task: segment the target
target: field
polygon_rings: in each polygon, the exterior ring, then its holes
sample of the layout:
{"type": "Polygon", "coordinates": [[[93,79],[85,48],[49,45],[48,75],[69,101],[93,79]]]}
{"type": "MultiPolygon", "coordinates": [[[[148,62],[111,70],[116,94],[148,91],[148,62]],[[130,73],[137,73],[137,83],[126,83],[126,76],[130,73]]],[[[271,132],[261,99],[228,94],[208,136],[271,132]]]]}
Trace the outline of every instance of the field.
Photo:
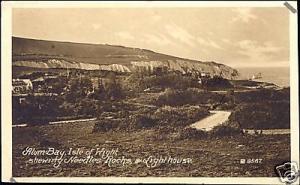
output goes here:
{"type": "Polygon", "coordinates": [[[275,165],[280,164],[290,159],[290,139],[289,135],[262,135],[258,136],[242,135],[231,137],[212,137],[200,139],[181,139],[176,137],[176,133],[172,134],[163,134],[157,129],[146,129],[130,132],[119,131],[97,132],[93,132],[95,122],[83,122],[75,123],[37,126],[20,128],[13,128],[13,176],[29,176],[74,176],[78,177],[87,176],[95,176],[99,177],[104,176],[137,176],[141,177],[145,176],[194,177],[265,177],[276,176],[274,169],[275,165]],[[120,156],[124,155],[125,157],[133,159],[140,158],[147,158],[150,156],[167,156],[187,158],[192,158],[191,164],[161,164],[150,168],[142,163],[125,166],[110,167],[106,164],[63,164],[59,168],[55,168],[50,164],[29,164],[25,161],[29,159],[20,153],[28,146],[43,149],[50,147],[57,149],[80,148],[108,148],[106,149],[118,148],[120,156]],[[240,164],[240,159],[259,159],[259,163],[245,164],[240,164]]]}

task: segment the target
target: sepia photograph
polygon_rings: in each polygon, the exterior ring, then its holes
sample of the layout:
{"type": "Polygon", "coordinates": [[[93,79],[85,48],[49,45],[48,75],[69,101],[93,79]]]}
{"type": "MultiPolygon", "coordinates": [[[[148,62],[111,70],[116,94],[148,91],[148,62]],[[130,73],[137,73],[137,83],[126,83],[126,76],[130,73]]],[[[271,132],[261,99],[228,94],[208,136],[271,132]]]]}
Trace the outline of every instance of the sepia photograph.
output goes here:
{"type": "MultiPolygon", "coordinates": [[[[270,180],[260,182],[281,184],[298,182],[299,148],[292,143],[298,143],[299,131],[298,100],[291,95],[298,96],[298,62],[291,53],[299,54],[292,45],[294,34],[292,29],[297,31],[297,25],[290,21],[291,17],[297,21],[296,4],[281,1],[273,6],[255,6],[254,1],[240,6],[231,2],[232,6],[220,6],[216,3],[209,6],[201,6],[201,2],[188,4],[182,2],[158,3],[153,2],[135,3],[99,3],[94,6],[82,2],[72,6],[64,6],[58,3],[54,6],[46,4],[24,6],[10,6],[10,34],[6,38],[10,47],[7,60],[0,62],[11,67],[1,68],[1,73],[8,72],[7,76],[2,76],[2,80],[7,81],[9,88],[2,88],[10,97],[1,96],[11,104],[2,103],[1,107],[9,110],[5,116],[10,117],[8,122],[2,121],[1,125],[8,125],[10,135],[11,182],[18,182],[18,178],[49,177],[50,181],[58,177],[79,177],[83,179],[90,177],[123,177],[117,182],[124,182],[122,178],[161,177],[175,178],[182,177],[198,179],[195,183],[203,183],[200,179],[227,178],[250,178],[254,180],[258,178],[270,180]]],[[[174,182],[189,183],[188,179],[174,182]]],[[[137,182],[149,182],[145,179],[137,182]]]]}

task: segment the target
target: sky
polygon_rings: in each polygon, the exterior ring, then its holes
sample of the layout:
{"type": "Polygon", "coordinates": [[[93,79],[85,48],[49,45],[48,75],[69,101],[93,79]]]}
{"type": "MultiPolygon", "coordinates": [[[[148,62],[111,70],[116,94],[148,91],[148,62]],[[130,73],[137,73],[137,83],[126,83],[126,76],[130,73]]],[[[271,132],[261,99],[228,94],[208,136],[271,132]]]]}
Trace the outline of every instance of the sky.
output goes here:
{"type": "Polygon", "coordinates": [[[23,8],[13,9],[12,20],[12,31],[14,36],[37,39],[86,43],[120,45],[148,49],[158,52],[175,56],[203,61],[216,61],[234,67],[274,67],[289,66],[289,13],[288,9],[284,7],[261,8],[233,7],[221,7],[213,8],[209,7],[185,8],[147,8],[83,8],[79,9],[61,8],[23,8]]]}

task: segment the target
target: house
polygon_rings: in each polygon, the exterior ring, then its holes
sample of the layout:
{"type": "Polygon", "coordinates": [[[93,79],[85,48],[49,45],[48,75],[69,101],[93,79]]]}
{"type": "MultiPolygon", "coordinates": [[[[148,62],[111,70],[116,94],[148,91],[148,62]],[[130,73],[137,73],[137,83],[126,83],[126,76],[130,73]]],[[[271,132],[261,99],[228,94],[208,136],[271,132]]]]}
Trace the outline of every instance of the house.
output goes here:
{"type": "Polygon", "coordinates": [[[42,77],[37,78],[32,81],[34,91],[37,92],[47,91],[51,91],[53,88],[53,84],[62,82],[62,79],[55,75],[46,75],[42,77]]]}
{"type": "Polygon", "coordinates": [[[208,72],[201,72],[200,75],[202,77],[210,77],[210,73],[208,72]]]}
{"type": "Polygon", "coordinates": [[[25,93],[25,94],[31,91],[33,87],[32,83],[30,79],[14,79],[12,80],[13,92],[15,94],[20,94],[25,93]]]}
{"type": "Polygon", "coordinates": [[[102,79],[98,77],[91,77],[90,79],[92,83],[93,89],[98,89],[102,84],[102,79]]]}
{"type": "Polygon", "coordinates": [[[210,78],[211,78],[211,76],[209,72],[205,72],[201,71],[203,72],[197,73],[198,81],[198,83],[202,85],[204,83],[205,83],[206,80],[210,78]]]}

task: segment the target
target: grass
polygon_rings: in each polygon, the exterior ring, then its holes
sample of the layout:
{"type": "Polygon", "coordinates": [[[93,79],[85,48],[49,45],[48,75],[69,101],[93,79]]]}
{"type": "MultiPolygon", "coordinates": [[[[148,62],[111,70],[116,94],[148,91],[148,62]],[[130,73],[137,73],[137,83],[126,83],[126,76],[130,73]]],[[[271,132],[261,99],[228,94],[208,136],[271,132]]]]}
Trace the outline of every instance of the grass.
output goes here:
{"type": "Polygon", "coordinates": [[[274,170],[274,166],[290,159],[290,146],[289,142],[290,138],[288,135],[266,136],[242,136],[215,138],[187,139],[174,139],[172,131],[169,135],[162,135],[164,132],[157,129],[144,129],[132,132],[118,131],[113,131],[93,133],[94,122],[76,123],[38,126],[23,128],[13,128],[13,176],[75,176],[79,177],[84,176],[136,176],[140,177],[144,176],[195,177],[257,177],[267,177],[276,176],[274,170]],[[60,168],[56,169],[50,165],[40,164],[31,165],[25,163],[25,157],[21,155],[21,151],[28,146],[40,148],[54,147],[58,149],[62,149],[82,147],[89,148],[101,147],[110,148],[118,148],[121,155],[134,159],[139,157],[160,156],[188,157],[193,159],[192,164],[172,165],[161,165],[154,168],[148,168],[143,164],[134,164],[129,167],[111,167],[101,164],[92,166],[90,165],[64,165],[60,168]],[[239,164],[240,159],[248,158],[262,158],[262,164],[239,164]],[[158,136],[163,137],[158,140],[158,136]]]}
{"type": "Polygon", "coordinates": [[[78,122],[66,124],[44,125],[21,128],[13,128],[13,176],[18,177],[45,177],[49,176],[62,177],[69,176],[73,177],[92,176],[98,177],[109,176],[133,176],[142,177],[147,176],[192,177],[271,177],[276,176],[274,166],[290,160],[290,135],[261,135],[257,136],[243,135],[236,129],[231,129],[221,126],[216,128],[211,135],[194,129],[186,129],[187,126],[201,119],[209,114],[209,107],[217,103],[222,104],[224,109],[235,109],[234,115],[229,121],[245,124],[252,121],[249,117],[252,112],[258,124],[266,118],[266,114],[274,112],[281,117],[276,117],[270,114],[266,127],[270,127],[270,118],[282,118],[286,121],[288,116],[282,116],[282,112],[289,113],[288,109],[280,105],[289,105],[289,89],[273,92],[274,90],[236,93],[223,99],[223,95],[213,92],[208,92],[198,89],[189,89],[184,91],[170,90],[154,93],[135,93],[124,100],[106,104],[102,102],[97,110],[88,104],[81,105],[81,107],[95,110],[100,121],[78,122]],[[143,164],[133,164],[127,167],[109,167],[105,164],[92,165],[88,164],[64,164],[59,168],[53,168],[52,164],[39,164],[31,165],[26,162],[28,158],[22,155],[22,150],[28,146],[43,149],[50,147],[67,150],[69,148],[96,148],[119,149],[121,155],[134,160],[138,158],[146,158],[150,156],[165,156],[191,158],[193,164],[162,164],[152,168],[148,168],[143,164]],[[240,164],[240,159],[263,159],[261,164],[240,164]],[[236,106],[242,110],[236,112],[236,106]],[[281,104],[275,104],[279,99],[281,104]],[[257,106],[253,107],[256,101],[257,106]],[[171,105],[179,107],[165,106],[171,105]],[[261,117],[257,117],[258,112],[261,117]],[[267,102],[271,101],[270,106],[267,102]],[[102,121],[105,116],[106,120],[102,121]],[[268,99],[263,101],[260,99],[268,99]]]}

